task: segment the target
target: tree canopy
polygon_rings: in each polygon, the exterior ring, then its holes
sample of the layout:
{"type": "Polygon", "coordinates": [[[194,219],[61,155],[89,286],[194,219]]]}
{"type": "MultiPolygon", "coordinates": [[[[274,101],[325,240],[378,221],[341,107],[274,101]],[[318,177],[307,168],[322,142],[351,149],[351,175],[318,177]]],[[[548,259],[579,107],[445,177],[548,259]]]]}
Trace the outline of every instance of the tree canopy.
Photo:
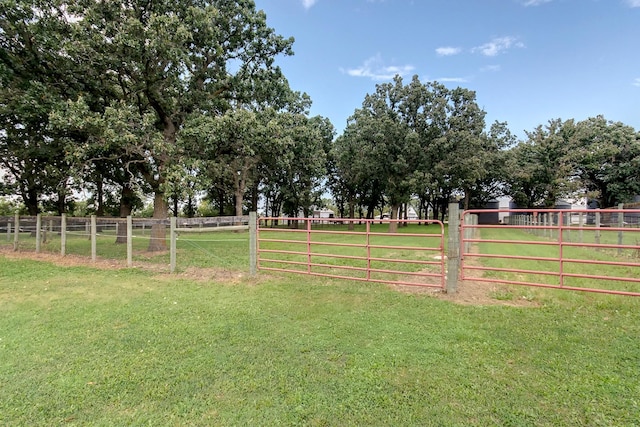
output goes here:
{"type": "MultiPolygon", "coordinates": [[[[0,0],[0,195],[19,195],[26,211],[33,215],[44,209],[61,213],[70,210],[76,189],[91,192],[92,213],[128,216],[146,195],[153,198],[153,216],[163,220],[171,212],[195,215],[202,196],[216,214],[239,214],[260,208],[266,215],[308,216],[331,195],[340,215],[373,217],[389,209],[391,218],[400,218],[408,204],[416,204],[422,216],[444,217],[448,202],[459,199],[466,207],[477,207],[498,196],[509,195],[521,207],[552,207],[559,199],[585,195],[606,207],[631,200],[640,192],[640,145],[638,132],[629,126],[597,116],[582,121],[553,119],[526,133],[526,139],[517,142],[505,122],[485,123],[486,112],[478,105],[474,90],[421,81],[415,76],[406,83],[400,76],[375,86],[348,120],[343,133],[336,138],[334,126],[326,118],[309,114],[311,98],[291,88],[276,59],[293,54],[293,39],[278,35],[252,0],[108,1],[0,0]]],[[[164,227],[155,226],[149,250],[165,248],[164,227]]]]}

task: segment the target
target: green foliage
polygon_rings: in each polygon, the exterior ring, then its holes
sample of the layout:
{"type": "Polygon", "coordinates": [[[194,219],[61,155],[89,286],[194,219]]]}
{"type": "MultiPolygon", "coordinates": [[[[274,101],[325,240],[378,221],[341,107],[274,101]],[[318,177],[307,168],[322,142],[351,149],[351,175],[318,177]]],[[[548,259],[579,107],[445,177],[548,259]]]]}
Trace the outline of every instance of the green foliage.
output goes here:
{"type": "Polygon", "coordinates": [[[0,197],[0,216],[11,216],[16,214],[14,213],[25,214],[26,212],[25,207],[20,203],[4,197],[0,197]]]}
{"type": "Polygon", "coordinates": [[[572,196],[577,189],[576,183],[571,180],[572,174],[571,164],[568,160],[570,139],[573,133],[574,126],[572,121],[562,122],[559,118],[549,122],[545,128],[541,125],[531,132],[527,132],[528,140],[520,143],[511,149],[509,160],[509,173],[507,177],[507,193],[512,197],[519,207],[553,207],[560,198],[572,196]]]}
{"type": "Polygon", "coordinates": [[[603,116],[597,116],[577,123],[574,134],[571,140],[571,147],[568,157],[574,168],[574,173],[591,196],[599,201],[601,207],[615,207],[619,203],[630,202],[636,194],[640,194],[640,177],[639,173],[640,159],[640,137],[633,128],[620,123],[607,121],[603,116]]]}
{"type": "Polygon", "coordinates": [[[562,121],[558,119],[550,121],[546,127],[539,126],[535,131],[527,133],[528,140],[519,144],[511,149],[508,156],[507,194],[511,195],[520,207],[546,206],[554,206],[558,199],[585,195],[597,199],[602,207],[613,207],[618,203],[630,201],[640,190],[637,167],[640,162],[640,144],[637,133],[631,127],[607,121],[602,115],[576,123],[572,120],[562,121]]]}
{"type": "Polygon", "coordinates": [[[488,134],[484,131],[484,113],[475,101],[475,92],[461,88],[450,90],[437,82],[421,83],[416,76],[405,86],[399,76],[391,83],[377,85],[375,93],[366,96],[362,108],[357,110],[351,118],[343,136],[336,141],[331,157],[332,175],[329,182],[338,198],[349,203],[352,216],[355,203],[366,205],[370,213],[385,198],[392,208],[392,218],[396,217],[398,207],[409,200],[412,194],[418,194],[422,204],[428,201],[434,208],[445,205],[455,192],[464,193],[466,204],[473,199],[486,199],[494,195],[501,176],[494,168],[501,164],[501,150],[513,140],[504,123],[495,123],[488,134]]]}

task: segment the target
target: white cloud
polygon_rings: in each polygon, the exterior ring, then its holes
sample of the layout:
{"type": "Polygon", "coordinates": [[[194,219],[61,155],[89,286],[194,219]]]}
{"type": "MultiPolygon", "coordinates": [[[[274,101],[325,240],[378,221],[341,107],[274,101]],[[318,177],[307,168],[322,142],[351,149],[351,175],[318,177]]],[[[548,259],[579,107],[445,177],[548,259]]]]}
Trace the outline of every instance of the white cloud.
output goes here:
{"type": "Polygon", "coordinates": [[[639,7],[640,7],[640,0],[625,0],[625,2],[628,6],[632,8],[639,7]]]}
{"type": "Polygon", "coordinates": [[[480,52],[482,55],[491,57],[496,56],[511,48],[520,48],[524,47],[524,43],[518,42],[516,38],[508,36],[509,37],[505,37],[495,38],[489,42],[477,47],[473,48],[471,52],[480,52]]]}
{"type": "Polygon", "coordinates": [[[635,86],[640,87],[640,78],[636,78],[635,80],[634,78],[633,84],[632,82],[633,86],[635,86]]]}
{"type": "Polygon", "coordinates": [[[405,76],[412,72],[415,68],[413,65],[385,65],[380,53],[374,56],[365,60],[363,64],[359,67],[345,70],[347,74],[354,77],[365,77],[370,78],[373,80],[390,80],[396,75],[405,76]]]}
{"type": "Polygon", "coordinates": [[[553,0],[523,0],[522,2],[523,6],[527,7],[532,6],[537,6],[541,5],[545,3],[551,2],[553,0]]]}
{"type": "Polygon", "coordinates": [[[305,9],[309,9],[318,1],[316,0],[302,0],[302,4],[305,9]]]}
{"type": "Polygon", "coordinates": [[[501,71],[501,66],[499,65],[490,65],[483,67],[479,70],[482,72],[496,72],[501,71]]]}
{"type": "Polygon", "coordinates": [[[436,52],[438,56],[450,56],[459,54],[461,52],[461,48],[457,47],[450,47],[446,46],[448,47],[440,47],[436,49],[436,52]]]}
{"type": "Polygon", "coordinates": [[[468,79],[463,77],[442,77],[435,80],[442,83],[464,83],[468,82],[468,79]]]}

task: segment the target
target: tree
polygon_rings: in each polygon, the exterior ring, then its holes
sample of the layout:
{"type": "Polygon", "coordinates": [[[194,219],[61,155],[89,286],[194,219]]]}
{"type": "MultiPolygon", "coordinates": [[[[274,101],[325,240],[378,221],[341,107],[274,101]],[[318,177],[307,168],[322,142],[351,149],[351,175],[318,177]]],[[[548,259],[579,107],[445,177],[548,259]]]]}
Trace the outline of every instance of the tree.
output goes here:
{"type": "Polygon", "coordinates": [[[488,172],[487,167],[490,160],[490,152],[494,149],[490,145],[491,140],[484,134],[485,123],[484,118],[486,113],[476,104],[474,92],[460,87],[445,92],[441,89],[440,99],[445,103],[445,116],[441,121],[440,128],[443,134],[435,142],[435,148],[439,153],[433,156],[436,160],[432,166],[435,170],[434,176],[440,181],[440,186],[449,194],[457,190],[464,194],[464,208],[468,209],[473,193],[477,191],[478,184],[486,177],[488,172]]]}
{"type": "Polygon", "coordinates": [[[267,202],[271,207],[272,214],[277,216],[280,210],[286,215],[297,217],[302,212],[304,216],[310,216],[312,206],[319,203],[321,196],[321,185],[326,175],[327,155],[335,130],[327,119],[319,116],[309,118],[305,114],[290,112],[279,112],[267,123],[266,132],[268,143],[262,150],[263,160],[259,171],[267,202]]]}
{"type": "MultiPolygon", "coordinates": [[[[195,0],[181,0],[173,2],[152,2],[141,0],[125,2],[96,2],[92,0],[82,0],[68,6],[68,13],[76,18],[73,35],[64,46],[65,52],[77,62],[103,77],[103,87],[112,88],[120,93],[121,101],[110,104],[112,109],[123,109],[123,125],[154,132],[139,140],[129,140],[122,149],[137,156],[139,161],[144,161],[144,179],[154,193],[154,218],[167,218],[167,176],[185,154],[179,143],[181,132],[185,131],[192,116],[219,114],[228,109],[233,98],[244,102],[276,98],[286,92],[281,86],[286,85],[279,68],[272,64],[276,55],[291,54],[292,40],[277,35],[266,24],[266,16],[249,0],[207,2],[195,0]]],[[[149,250],[162,250],[166,247],[164,225],[153,227],[149,250]]]]}
{"type": "Polygon", "coordinates": [[[48,197],[55,203],[57,212],[62,213],[66,211],[69,178],[64,146],[60,137],[49,128],[49,112],[71,94],[77,93],[81,86],[65,77],[74,74],[69,58],[60,54],[60,45],[69,32],[69,26],[61,2],[55,1],[6,1],[1,3],[0,12],[0,163],[7,173],[4,191],[21,196],[30,215],[38,214],[43,198],[48,197]]]}
{"type": "MultiPolygon", "coordinates": [[[[349,120],[346,133],[351,140],[348,144],[355,144],[360,148],[362,157],[366,157],[365,164],[369,165],[367,173],[375,179],[379,179],[382,185],[382,190],[388,199],[391,209],[391,220],[398,219],[398,215],[401,204],[409,200],[412,188],[411,178],[416,166],[419,150],[419,135],[408,123],[402,109],[402,104],[406,95],[406,90],[403,85],[401,77],[396,76],[393,83],[377,84],[375,93],[366,95],[361,108],[356,110],[354,114],[349,120]]],[[[397,222],[391,222],[389,228],[390,233],[397,231],[397,222]]],[[[354,172],[354,177],[358,176],[358,172],[354,172]]]]}
{"type": "Polygon", "coordinates": [[[568,154],[569,143],[574,132],[575,127],[573,121],[564,122],[559,119],[549,121],[545,128],[541,125],[531,132],[527,132],[528,140],[520,143],[510,150],[508,156],[508,168],[509,172],[505,188],[505,193],[511,196],[519,207],[525,208],[534,207],[553,207],[560,198],[572,195],[577,188],[577,183],[572,178],[572,166],[569,161],[568,154]]]}
{"type": "Polygon", "coordinates": [[[640,194],[640,142],[637,134],[634,129],[619,122],[607,121],[602,115],[576,123],[576,130],[572,137],[567,155],[574,168],[573,172],[586,191],[599,201],[601,207],[613,207],[620,203],[630,201],[634,195],[640,194]]]}

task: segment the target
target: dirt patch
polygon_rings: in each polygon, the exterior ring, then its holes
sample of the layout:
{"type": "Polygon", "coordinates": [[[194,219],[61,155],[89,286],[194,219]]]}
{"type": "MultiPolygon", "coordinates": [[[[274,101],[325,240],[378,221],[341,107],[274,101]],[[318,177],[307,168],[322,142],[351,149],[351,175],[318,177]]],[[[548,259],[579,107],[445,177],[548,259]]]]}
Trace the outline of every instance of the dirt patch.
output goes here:
{"type": "MultiPolygon", "coordinates": [[[[540,305],[531,298],[522,296],[516,291],[513,286],[490,283],[477,280],[483,277],[483,272],[479,270],[468,270],[464,281],[459,281],[456,293],[447,293],[440,288],[439,279],[431,278],[426,282],[430,282],[434,287],[424,286],[390,285],[394,289],[398,291],[417,294],[427,294],[433,297],[449,301],[463,305],[496,305],[526,307],[534,307],[540,305]]],[[[476,257],[468,257],[465,261],[465,265],[476,266],[481,265],[476,257]]],[[[471,247],[471,253],[478,253],[475,245],[471,247]]],[[[424,283],[425,279],[421,278],[415,283],[424,283]]]]}
{"type": "MultiPolygon", "coordinates": [[[[157,274],[156,278],[162,280],[174,280],[177,278],[199,281],[223,281],[230,284],[248,281],[255,284],[256,280],[245,273],[231,270],[211,268],[201,268],[191,267],[173,274],[169,273],[169,265],[147,262],[136,261],[133,268],[142,270],[157,274]]],[[[59,254],[16,251],[9,247],[0,247],[0,254],[8,259],[27,259],[39,261],[48,262],[58,266],[67,267],[89,267],[104,270],[122,270],[128,268],[125,260],[104,259],[99,257],[94,261],[84,256],[74,255],[70,255],[60,256],[59,254]]]]}
{"type": "Polygon", "coordinates": [[[539,305],[537,302],[529,298],[521,296],[517,296],[517,293],[512,291],[510,286],[506,285],[499,285],[468,279],[459,283],[457,291],[453,294],[447,293],[440,289],[423,286],[390,285],[392,289],[402,292],[417,294],[425,294],[440,299],[463,305],[496,305],[526,307],[534,307],[539,305]]]}

